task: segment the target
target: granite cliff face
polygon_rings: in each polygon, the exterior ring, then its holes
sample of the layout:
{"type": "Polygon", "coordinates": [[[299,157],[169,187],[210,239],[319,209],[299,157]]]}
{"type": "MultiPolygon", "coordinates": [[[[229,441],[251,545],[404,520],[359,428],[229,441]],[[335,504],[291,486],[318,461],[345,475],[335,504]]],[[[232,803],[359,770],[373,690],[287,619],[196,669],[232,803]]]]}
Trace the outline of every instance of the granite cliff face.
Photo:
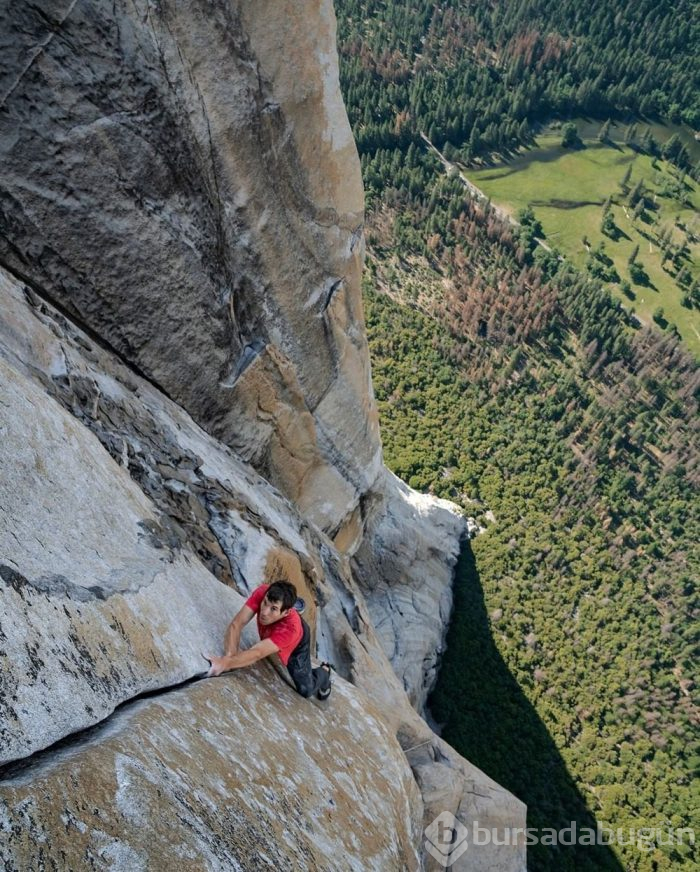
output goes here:
{"type": "MultiPolygon", "coordinates": [[[[451,603],[450,581],[464,521],[447,506],[412,492],[383,468],[360,297],[363,196],[356,153],[338,89],[334,15],[328,2],[73,2],[4,5],[0,30],[0,500],[0,855],[6,868],[207,868],[414,869],[426,864],[421,831],[443,809],[486,826],[523,826],[524,807],[435,736],[419,715],[434,677],[451,603]],[[305,597],[319,655],[338,664],[337,688],[326,707],[300,699],[268,665],[201,683],[201,650],[217,650],[226,624],[248,591],[271,575],[292,579],[305,597]]],[[[524,849],[470,849],[468,868],[522,869],[524,849]]]]}
{"type": "Polygon", "coordinates": [[[372,397],[358,283],[363,254],[362,223],[363,194],[356,152],[338,88],[332,7],[328,3],[110,2],[6,6],[3,53],[18,54],[1,78],[3,114],[0,129],[3,165],[0,256],[6,265],[94,331],[184,408],[209,432],[254,465],[326,532],[334,533],[381,473],[381,456],[376,413],[372,397]]]}

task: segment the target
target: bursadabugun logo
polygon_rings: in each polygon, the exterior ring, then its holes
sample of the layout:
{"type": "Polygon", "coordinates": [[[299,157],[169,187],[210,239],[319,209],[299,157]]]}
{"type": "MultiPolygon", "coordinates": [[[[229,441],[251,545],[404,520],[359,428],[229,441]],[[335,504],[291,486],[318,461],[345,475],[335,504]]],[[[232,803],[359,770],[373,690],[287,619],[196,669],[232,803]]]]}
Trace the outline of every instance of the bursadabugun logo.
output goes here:
{"type": "Polygon", "coordinates": [[[452,864],[468,849],[468,830],[456,818],[453,814],[444,810],[424,831],[426,838],[425,847],[428,853],[447,869],[452,864]]]}
{"type": "Polygon", "coordinates": [[[529,846],[540,844],[547,846],[576,846],[611,845],[634,846],[641,852],[650,852],[659,847],[683,845],[695,846],[695,831],[692,827],[678,828],[639,825],[628,827],[611,828],[597,822],[595,829],[581,826],[575,821],[570,821],[568,826],[557,830],[551,827],[536,828],[526,827],[485,827],[477,820],[472,821],[469,829],[459,822],[451,812],[444,811],[424,830],[426,838],[425,850],[447,869],[471,846],[477,850],[485,846],[508,847],[520,852],[529,846]]]}

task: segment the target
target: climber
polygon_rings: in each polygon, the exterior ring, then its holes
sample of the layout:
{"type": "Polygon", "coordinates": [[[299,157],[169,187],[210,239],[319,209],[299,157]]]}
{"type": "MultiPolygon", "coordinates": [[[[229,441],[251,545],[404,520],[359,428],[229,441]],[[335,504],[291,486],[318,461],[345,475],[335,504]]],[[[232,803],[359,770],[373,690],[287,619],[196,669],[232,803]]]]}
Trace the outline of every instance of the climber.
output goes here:
{"type": "Polygon", "coordinates": [[[226,632],[224,642],[225,656],[204,655],[210,663],[209,677],[217,676],[224,672],[247,666],[271,655],[278,654],[281,661],[287,668],[298,693],[307,698],[315,694],[320,699],[327,699],[331,692],[330,664],[324,663],[313,669],[311,665],[310,634],[308,626],[293,607],[298,597],[294,585],[285,581],[276,581],[271,584],[260,585],[252,594],[231,622],[226,632]],[[256,615],[260,641],[247,650],[239,650],[240,637],[243,627],[256,615]]]}

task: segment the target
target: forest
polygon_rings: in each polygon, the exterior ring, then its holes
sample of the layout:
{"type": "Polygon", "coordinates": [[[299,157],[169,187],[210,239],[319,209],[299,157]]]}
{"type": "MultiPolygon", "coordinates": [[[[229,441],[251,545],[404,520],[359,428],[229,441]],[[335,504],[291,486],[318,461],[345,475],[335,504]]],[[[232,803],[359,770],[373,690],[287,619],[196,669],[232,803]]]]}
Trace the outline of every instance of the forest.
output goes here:
{"type": "Polygon", "coordinates": [[[451,0],[438,4],[425,0],[371,2],[367,0],[337,0],[343,92],[360,153],[418,144],[421,132],[442,149],[447,143],[462,150],[466,159],[485,152],[506,150],[529,142],[533,124],[546,119],[581,114],[604,118],[642,115],[700,128],[700,68],[696,51],[700,41],[700,17],[692,0],[674,3],[643,0],[639,2],[579,4],[573,0],[528,0],[488,3],[451,0]]]}
{"type": "MultiPolygon", "coordinates": [[[[484,528],[463,553],[455,585],[455,606],[439,680],[429,705],[445,736],[461,753],[526,802],[531,827],[595,821],[611,827],[699,828],[692,778],[700,759],[696,684],[700,507],[699,427],[700,369],[674,332],[643,325],[606,289],[603,280],[537,244],[535,221],[514,224],[467,190],[420,136],[462,152],[461,159],[521,147],[541,121],[585,112],[605,118],[654,116],[698,126],[697,27],[689,4],[575,4],[571,2],[421,3],[337,1],[342,84],[361,156],[367,199],[365,302],[368,334],[387,465],[414,487],[454,500],[484,528]]],[[[633,842],[602,848],[532,846],[528,868],[553,870],[697,868],[697,848],[688,841],[643,847],[633,842]]]]}

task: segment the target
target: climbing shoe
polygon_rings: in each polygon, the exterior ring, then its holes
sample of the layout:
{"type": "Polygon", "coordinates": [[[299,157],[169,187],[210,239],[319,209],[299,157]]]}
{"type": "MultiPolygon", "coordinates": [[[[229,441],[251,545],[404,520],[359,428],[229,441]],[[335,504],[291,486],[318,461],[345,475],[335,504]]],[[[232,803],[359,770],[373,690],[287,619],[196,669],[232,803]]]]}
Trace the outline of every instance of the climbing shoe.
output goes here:
{"type": "Polygon", "coordinates": [[[325,700],[330,696],[332,688],[331,681],[331,671],[333,667],[327,662],[322,662],[319,668],[326,673],[324,684],[318,690],[316,695],[319,700],[325,700]]]}

